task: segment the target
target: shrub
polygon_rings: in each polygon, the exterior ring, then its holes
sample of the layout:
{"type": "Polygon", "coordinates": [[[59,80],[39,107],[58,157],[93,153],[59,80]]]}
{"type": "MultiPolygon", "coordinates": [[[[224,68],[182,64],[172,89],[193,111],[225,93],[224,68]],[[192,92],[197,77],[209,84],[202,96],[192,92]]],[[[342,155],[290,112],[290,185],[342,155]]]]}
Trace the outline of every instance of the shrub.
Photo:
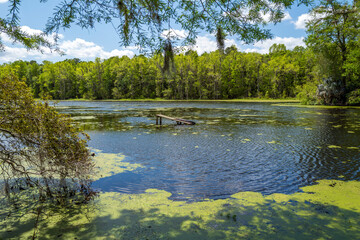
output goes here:
{"type": "Polygon", "coordinates": [[[301,104],[308,105],[313,105],[317,104],[317,99],[316,94],[317,86],[315,82],[309,82],[305,84],[297,87],[297,98],[300,100],[301,104]]]}
{"type": "Polygon", "coordinates": [[[350,105],[360,105],[360,89],[357,89],[353,91],[348,94],[348,99],[347,103],[350,105]]]}

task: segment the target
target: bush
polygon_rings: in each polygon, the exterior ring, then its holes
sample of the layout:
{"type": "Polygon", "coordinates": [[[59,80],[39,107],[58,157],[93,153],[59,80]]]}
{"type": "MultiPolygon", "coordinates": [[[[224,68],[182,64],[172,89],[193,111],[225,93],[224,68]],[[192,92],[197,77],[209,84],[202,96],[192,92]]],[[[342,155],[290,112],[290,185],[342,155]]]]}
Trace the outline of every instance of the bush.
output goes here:
{"type": "Polygon", "coordinates": [[[357,89],[353,91],[348,94],[348,99],[347,103],[350,105],[360,105],[360,89],[357,89]]]}
{"type": "Polygon", "coordinates": [[[318,103],[317,100],[316,94],[317,86],[315,82],[309,82],[301,86],[297,86],[297,93],[298,91],[297,98],[300,100],[301,104],[308,105],[314,105],[318,103]]]}

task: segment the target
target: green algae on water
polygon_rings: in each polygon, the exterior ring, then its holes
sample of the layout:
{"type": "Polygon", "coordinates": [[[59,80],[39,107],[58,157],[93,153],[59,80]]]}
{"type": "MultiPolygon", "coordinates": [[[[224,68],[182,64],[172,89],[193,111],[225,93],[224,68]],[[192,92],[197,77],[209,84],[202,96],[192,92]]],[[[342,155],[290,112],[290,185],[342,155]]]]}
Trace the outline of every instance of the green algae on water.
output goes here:
{"type": "MultiPolygon", "coordinates": [[[[209,200],[198,202],[174,201],[169,199],[171,193],[162,190],[148,189],[144,194],[124,194],[111,192],[103,193],[89,206],[80,206],[76,209],[70,209],[59,210],[42,216],[39,226],[38,239],[45,239],[53,238],[64,239],[208,239],[360,239],[360,181],[320,180],[318,184],[301,188],[304,191],[292,194],[274,194],[266,196],[255,192],[242,192],[234,194],[229,199],[209,200]]],[[[30,224],[36,216],[29,212],[21,216],[17,222],[6,222],[3,208],[0,214],[0,226],[7,226],[0,229],[0,238],[26,238],[31,237],[32,231],[30,224]],[[20,224],[28,224],[20,228],[20,224]]]]}
{"type": "Polygon", "coordinates": [[[89,120],[96,119],[96,117],[94,116],[83,116],[79,115],[81,116],[74,116],[70,118],[77,121],[82,120],[89,120]]]}
{"type": "Polygon", "coordinates": [[[328,145],[328,149],[329,148],[337,149],[342,147],[341,146],[333,145],[328,145]]]}
{"type": "Polygon", "coordinates": [[[101,178],[107,177],[127,171],[133,171],[139,168],[143,168],[144,167],[140,164],[135,164],[127,162],[124,161],[125,157],[125,156],[121,154],[109,153],[103,153],[102,151],[94,149],[90,150],[96,153],[96,154],[94,158],[94,161],[97,172],[94,178],[92,179],[97,180],[101,178]]]}

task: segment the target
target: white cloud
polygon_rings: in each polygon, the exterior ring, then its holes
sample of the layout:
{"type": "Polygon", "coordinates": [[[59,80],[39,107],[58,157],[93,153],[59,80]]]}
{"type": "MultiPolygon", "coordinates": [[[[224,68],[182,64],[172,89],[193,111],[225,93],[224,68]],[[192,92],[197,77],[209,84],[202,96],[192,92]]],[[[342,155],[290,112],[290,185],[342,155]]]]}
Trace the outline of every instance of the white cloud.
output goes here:
{"type": "Polygon", "coordinates": [[[185,30],[170,29],[168,30],[164,30],[161,35],[164,38],[179,39],[183,39],[187,37],[187,34],[185,30]]]}
{"type": "Polygon", "coordinates": [[[266,22],[270,22],[271,16],[271,14],[269,13],[263,14],[265,13],[261,13],[261,15],[262,19],[266,22]]]}
{"type": "Polygon", "coordinates": [[[306,29],[306,23],[312,19],[311,15],[307,13],[305,14],[303,14],[298,17],[297,21],[292,21],[292,22],[295,26],[296,29],[306,29]]]}
{"type": "Polygon", "coordinates": [[[27,57],[27,52],[25,48],[12,48],[5,46],[4,49],[5,50],[4,52],[0,52],[0,61],[2,62],[6,62],[13,61],[27,57]]]}
{"type": "Polygon", "coordinates": [[[217,45],[216,41],[212,40],[209,38],[205,36],[198,36],[196,40],[196,44],[191,48],[199,53],[197,54],[201,54],[205,52],[209,52],[214,51],[217,49],[217,45]]]}
{"type": "Polygon", "coordinates": [[[32,50],[27,50],[26,48],[20,47],[11,47],[5,46],[4,52],[0,52],[0,62],[10,62],[18,60],[22,60],[26,59],[33,60],[43,60],[52,58],[60,56],[59,55],[59,54],[52,52],[48,49],[43,49],[43,53],[38,52],[40,51],[32,50]]]}
{"type": "MultiPolygon", "coordinates": [[[[22,26],[20,27],[23,32],[33,35],[34,34],[40,35],[45,33],[44,32],[40,30],[36,29],[33,29],[27,26],[22,26]]],[[[44,35],[44,38],[48,41],[53,44],[55,43],[55,37],[59,38],[57,39],[60,40],[64,38],[65,37],[61,34],[55,35],[57,34],[53,33],[49,35],[44,35]]],[[[3,41],[5,43],[13,43],[13,40],[8,37],[5,33],[0,33],[0,37],[3,41]]]]}
{"type": "Polygon", "coordinates": [[[79,38],[77,38],[73,41],[65,41],[60,44],[59,47],[66,55],[67,56],[76,57],[82,59],[93,59],[97,57],[104,59],[109,58],[113,56],[125,56],[133,57],[135,53],[129,50],[120,50],[116,49],[109,52],[105,51],[102,47],[92,42],[89,42],[79,38]]]}
{"type": "Polygon", "coordinates": [[[289,12],[286,11],[284,14],[284,16],[282,20],[284,21],[287,20],[291,20],[292,18],[289,12]]]}
{"type": "Polygon", "coordinates": [[[274,44],[276,43],[279,44],[283,44],[285,45],[287,49],[292,50],[294,47],[299,46],[304,46],[305,48],[304,38],[302,37],[300,38],[288,37],[283,38],[279,37],[276,37],[272,39],[269,39],[255,43],[253,46],[255,47],[253,48],[248,48],[243,51],[248,52],[255,52],[262,53],[264,54],[269,52],[269,48],[274,44]]]}
{"type": "MultiPolygon", "coordinates": [[[[133,51],[131,51],[132,47],[122,50],[116,49],[109,51],[104,50],[102,46],[96,45],[95,43],[86,41],[82,39],[78,38],[72,41],[61,41],[65,37],[59,34],[60,40],[58,44],[59,49],[65,53],[65,56],[60,56],[59,53],[52,51],[47,48],[42,48],[42,53],[38,51],[34,50],[28,50],[25,48],[16,44],[10,46],[11,40],[5,35],[3,34],[0,36],[6,45],[5,46],[4,52],[0,52],[0,63],[6,62],[10,62],[18,60],[44,60],[57,61],[68,58],[79,58],[83,60],[94,60],[94,58],[98,57],[102,59],[106,59],[115,56],[127,56],[132,57],[135,55],[133,51]]],[[[29,33],[36,34],[40,34],[43,32],[40,30],[32,29],[24,25],[21,29],[29,33]]],[[[54,35],[47,37],[49,41],[52,41],[54,35]]]]}
{"type": "MultiPolygon", "coordinates": [[[[321,19],[326,17],[326,16],[331,13],[318,13],[313,12],[309,13],[303,14],[299,16],[296,22],[292,21],[292,22],[295,26],[296,29],[306,29],[306,24],[310,21],[314,19],[321,19]]],[[[330,12],[333,10],[329,9],[330,12]]]]}
{"type": "Polygon", "coordinates": [[[27,26],[21,26],[21,30],[29,34],[43,34],[43,31],[37,29],[33,29],[27,26]]]}
{"type": "Polygon", "coordinates": [[[142,48],[138,45],[134,45],[136,46],[128,46],[123,49],[132,50],[139,50],[142,48]]]}
{"type": "Polygon", "coordinates": [[[6,34],[2,33],[0,33],[0,39],[5,43],[12,43],[13,42],[6,34]]]}
{"type": "MultiPolygon", "coordinates": [[[[36,29],[33,29],[27,26],[21,26],[21,30],[29,34],[35,34],[39,35],[44,34],[44,32],[40,30],[36,29]]],[[[49,35],[44,35],[44,38],[48,41],[53,44],[55,43],[55,39],[57,36],[58,40],[60,40],[64,38],[64,35],[60,34],[56,35],[57,34],[53,33],[49,35]]]]}
{"type": "Polygon", "coordinates": [[[9,1],[7,0],[0,0],[0,4],[3,3],[5,3],[9,1]]]}
{"type": "MultiPolygon", "coordinates": [[[[263,18],[265,22],[270,22],[271,16],[271,14],[269,13],[263,14],[265,13],[261,13],[261,17],[263,18]]],[[[287,11],[284,12],[284,18],[283,16],[282,21],[291,20],[292,18],[289,12],[287,11]]]]}
{"type": "MultiPolygon", "coordinates": [[[[213,37],[210,38],[210,36],[200,36],[196,38],[196,43],[195,45],[188,48],[196,51],[201,55],[202,54],[205,52],[210,52],[214,51],[218,49],[217,44],[213,37]]],[[[234,45],[237,47],[236,41],[232,39],[226,39],[225,42],[225,48],[234,45]]]]}

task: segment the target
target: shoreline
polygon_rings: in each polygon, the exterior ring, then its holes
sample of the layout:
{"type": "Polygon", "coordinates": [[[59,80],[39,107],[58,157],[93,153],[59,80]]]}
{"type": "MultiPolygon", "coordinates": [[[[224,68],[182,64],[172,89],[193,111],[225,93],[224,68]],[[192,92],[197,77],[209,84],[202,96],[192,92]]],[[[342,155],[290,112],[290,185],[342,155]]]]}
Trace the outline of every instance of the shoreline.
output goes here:
{"type": "Polygon", "coordinates": [[[50,100],[51,101],[63,101],[68,102],[72,101],[83,102],[231,102],[260,103],[300,103],[300,101],[296,99],[292,98],[293,99],[261,99],[257,98],[251,99],[252,98],[246,99],[195,99],[183,100],[179,100],[163,99],[157,98],[155,99],[103,99],[99,100],[83,99],[70,99],[58,100],[60,99],[50,100]]]}
{"type": "MultiPolygon", "coordinates": [[[[83,99],[70,99],[58,100],[60,99],[52,100],[48,100],[54,102],[161,102],[172,102],[177,103],[175,102],[183,103],[189,102],[198,103],[268,103],[272,105],[272,106],[287,107],[311,108],[324,109],[338,109],[336,108],[345,109],[360,109],[360,106],[350,105],[345,106],[327,105],[309,105],[301,104],[299,100],[294,98],[288,99],[262,99],[256,98],[250,99],[252,98],[244,99],[220,99],[216,100],[212,99],[197,99],[183,100],[179,100],[163,99],[158,98],[154,99],[103,99],[99,100],[83,99]]],[[[41,99],[37,99],[35,100],[41,101],[41,99]]]]}

